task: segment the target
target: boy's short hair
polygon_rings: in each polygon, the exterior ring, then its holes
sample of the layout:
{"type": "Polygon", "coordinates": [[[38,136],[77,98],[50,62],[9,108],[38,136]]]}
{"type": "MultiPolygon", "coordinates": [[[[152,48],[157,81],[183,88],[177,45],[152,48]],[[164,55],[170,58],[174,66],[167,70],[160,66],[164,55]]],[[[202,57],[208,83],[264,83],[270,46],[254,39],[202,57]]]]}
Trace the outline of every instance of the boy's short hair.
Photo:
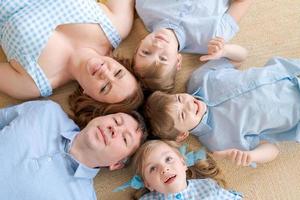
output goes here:
{"type": "Polygon", "coordinates": [[[172,91],[175,85],[176,72],[177,72],[176,64],[173,66],[171,66],[172,69],[167,73],[164,71],[170,67],[162,66],[161,64],[155,62],[153,63],[149,66],[140,67],[140,71],[136,70],[135,65],[135,60],[133,60],[133,71],[136,76],[140,81],[145,89],[152,91],[160,90],[161,91],[168,92],[172,91]],[[142,73],[143,75],[140,74],[142,73]]]}
{"type": "Polygon", "coordinates": [[[153,135],[163,139],[175,140],[177,136],[178,136],[180,132],[179,130],[175,128],[175,124],[173,119],[171,115],[169,113],[169,106],[172,101],[172,98],[170,94],[167,94],[163,92],[157,91],[155,92],[149,96],[144,107],[144,111],[145,117],[148,121],[153,135]]]}

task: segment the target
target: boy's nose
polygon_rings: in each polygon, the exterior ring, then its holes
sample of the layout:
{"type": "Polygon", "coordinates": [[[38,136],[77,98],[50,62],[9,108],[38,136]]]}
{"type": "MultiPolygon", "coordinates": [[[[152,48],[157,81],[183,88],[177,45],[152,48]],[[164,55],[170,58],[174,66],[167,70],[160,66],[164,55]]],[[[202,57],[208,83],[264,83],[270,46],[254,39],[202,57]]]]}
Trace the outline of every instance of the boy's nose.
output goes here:
{"type": "Polygon", "coordinates": [[[163,48],[163,44],[157,39],[154,38],[152,42],[152,46],[156,48],[160,48],[159,49],[163,48]]]}

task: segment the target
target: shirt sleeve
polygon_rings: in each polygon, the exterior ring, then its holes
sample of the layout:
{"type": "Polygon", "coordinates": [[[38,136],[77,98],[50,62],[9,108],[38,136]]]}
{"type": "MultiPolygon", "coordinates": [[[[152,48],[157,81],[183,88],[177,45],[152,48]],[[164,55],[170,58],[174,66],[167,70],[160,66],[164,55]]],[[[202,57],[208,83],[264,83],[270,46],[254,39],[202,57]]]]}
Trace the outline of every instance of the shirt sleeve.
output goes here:
{"type": "Polygon", "coordinates": [[[11,121],[13,121],[16,117],[17,119],[18,113],[18,107],[16,106],[13,106],[9,107],[0,109],[0,130],[2,130],[5,126],[9,125],[11,121]]]}
{"type": "Polygon", "coordinates": [[[212,71],[220,70],[226,68],[234,68],[234,66],[229,60],[225,58],[220,58],[222,59],[208,61],[208,62],[202,65],[192,73],[189,79],[187,87],[187,90],[189,94],[193,94],[199,88],[203,86],[203,82],[208,78],[209,73],[214,72],[212,71]]]}
{"type": "Polygon", "coordinates": [[[217,195],[218,199],[226,199],[239,200],[243,198],[242,194],[233,190],[226,190],[218,185],[217,182],[211,179],[207,179],[208,185],[210,185],[213,189],[214,187],[214,191],[217,195]]]}

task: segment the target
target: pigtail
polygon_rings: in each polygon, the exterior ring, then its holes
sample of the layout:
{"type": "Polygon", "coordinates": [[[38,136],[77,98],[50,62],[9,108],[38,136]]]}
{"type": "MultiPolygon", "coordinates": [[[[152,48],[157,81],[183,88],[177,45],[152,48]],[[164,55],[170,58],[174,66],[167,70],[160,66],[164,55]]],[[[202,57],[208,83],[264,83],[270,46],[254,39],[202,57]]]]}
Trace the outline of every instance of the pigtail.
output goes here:
{"type": "Polygon", "coordinates": [[[210,178],[215,180],[220,186],[225,187],[226,187],[226,183],[224,179],[224,176],[220,168],[218,167],[216,162],[212,157],[210,153],[207,153],[207,159],[198,161],[195,165],[188,167],[187,174],[187,179],[201,179],[210,178]]]}

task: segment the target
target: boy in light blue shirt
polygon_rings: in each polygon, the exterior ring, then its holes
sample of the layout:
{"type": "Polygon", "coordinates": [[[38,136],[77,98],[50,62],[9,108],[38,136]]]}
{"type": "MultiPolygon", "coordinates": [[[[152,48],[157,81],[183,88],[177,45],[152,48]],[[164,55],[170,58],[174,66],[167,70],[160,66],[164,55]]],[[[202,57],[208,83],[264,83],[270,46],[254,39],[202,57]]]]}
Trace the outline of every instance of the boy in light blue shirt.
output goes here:
{"type": "Polygon", "coordinates": [[[81,132],[78,127],[66,114],[59,105],[51,101],[33,101],[6,108],[0,110],[0,161],[1,165],[0,176],[0,199],[11,200],[15,200],[19,199],[26,200],[52,200],[56,199],[71,200],[95,200],[97,199],[93,185],[93,179],[99,171],[101,167],[107,167],[111,170],[122,168],[124,166],[123,161],[131,155],[138,147],[142,142],[146,135],[142,129],[142,124],[131,115],[120,113],[98,117],[92,120],[81,132]]]}
{"type": "Polygon", "coordinates": [[[224,38],[226,42],[231,39],[237,32],[239,28],[237,24],[246,11],[252,0],[203,0],[186,0],[182,1],[168,0],[163,1],[155,0],[136,0],[136,9],[145,26],[151,33],[146,36],[140,43],[134,56],[134,64],[133,69],[135,73],[141,80],[145,87],[153,91],[156,90],[169,91],[174,87],[174,83],[176,72],[181,67],[182,57],[178,52],[206,54],[208,51],[208,43],[212,38],[219,37],[224,38]]]}
{"type": "MultiPolygon", "coordinates": [[[[210,61],[193,72],[188,83],[187,93],[170,95],[160,92],[156,92],[149,97],[146,106],[146,114],[149,119],[154,134],[162,138],[166,138],[180,141],[186,138],[190,132],[198,137],[199,141],[218,157],[223,158],[228,158],[238,165],[249,166],[252,162],[261,163],[269,162],[277,157],[279,151],[274,143],[282,141],[300,141],[300,130],[299,126],[300,116],[300,93],[299,89],[300,59],[287,59],[278,57],[270,59],[263,68],[253,68],[243,71],[237,70],[229,60],[225,58],[210,61]]],[[[226,46],[217,54],[222,55],[227,47],[226,46]]],[[[224,57],[233,59],[233,55],[224,57]]]]}

